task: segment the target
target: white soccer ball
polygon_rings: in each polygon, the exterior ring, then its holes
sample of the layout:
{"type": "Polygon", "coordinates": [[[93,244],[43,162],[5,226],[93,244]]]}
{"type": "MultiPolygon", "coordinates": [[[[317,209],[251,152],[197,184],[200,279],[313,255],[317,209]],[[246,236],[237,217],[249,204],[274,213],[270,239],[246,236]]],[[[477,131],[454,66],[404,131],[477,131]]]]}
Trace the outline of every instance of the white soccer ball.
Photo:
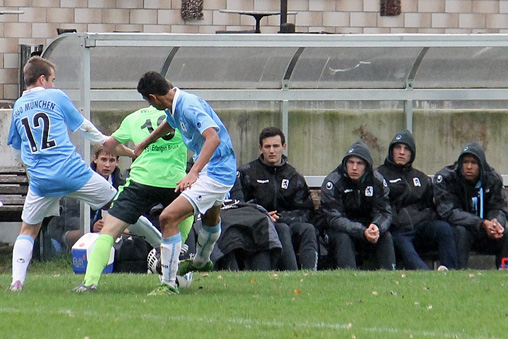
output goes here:
{"type": "Polygon", "coordinates": [[[159,260],[158,257],[158,250],[157,248],[153,248],[149,253],[147,257],[147,273],[150,274],[157,274],[157,265],[159,260]]]}
{"type": "Polygon", "coordinates": [[[182,276],[177,275],[177,280],[179,288],[186,288],[190,287],[193,279],[193,272],[189,272],[182,276]]]}

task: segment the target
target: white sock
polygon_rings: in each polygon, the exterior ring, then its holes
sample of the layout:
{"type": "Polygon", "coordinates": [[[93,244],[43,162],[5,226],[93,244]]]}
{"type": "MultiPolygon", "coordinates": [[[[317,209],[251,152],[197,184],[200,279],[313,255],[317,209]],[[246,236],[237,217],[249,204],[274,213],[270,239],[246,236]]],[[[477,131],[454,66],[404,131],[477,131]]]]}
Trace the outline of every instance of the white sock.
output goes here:
{"type": "Polygon", "coordinates": [[[28,267],[31,259],[34,245],[34,240],[31,236],[27,235],[19,235],[16,240],[13,248],[12,267],[12,283],[19,280],[23,285],[26,279],[27,271],[28,267]]]}
{"type": "Polygon", "coordinates": [[[140,216],[136,223],[129,225],[128,228],[131,233],[144,238],[152,247],[156,248],[160,247],[161,243],[162,235],[160,231],[144,216],[140,216]]]}
{"type": "Polygon", "coordinates": [[[219,220],[219,223],[212,227],[203,226],[199,232],[198,235],[196,254],[194,258],[193,262],[196,267],[202,267],[210,260],[210,256],[215,244],[219,238],[221,233],[221,223],[219,220]]]}
{"type": "Polygon", "coordinates": [[[161,262],[162,278],[162,282],[176,288],[176,275],[178,270],[179,258],[180,253],[182,244],[181,237],[181,233],[177,233],[177,234],[168,238],[163,238],[160,246],[161,252],[161,262]]]}

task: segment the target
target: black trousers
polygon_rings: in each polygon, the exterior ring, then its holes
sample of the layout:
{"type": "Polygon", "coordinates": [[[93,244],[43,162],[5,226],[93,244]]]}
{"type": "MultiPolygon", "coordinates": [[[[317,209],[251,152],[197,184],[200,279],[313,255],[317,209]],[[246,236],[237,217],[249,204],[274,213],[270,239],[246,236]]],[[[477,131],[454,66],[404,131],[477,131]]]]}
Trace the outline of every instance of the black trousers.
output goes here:
{"type": "Polygon", "coordinates": [[[347,233],[334,230],[328,230],[330,253],[333,257],[336,268],[341,268],[357,269],[356,256],[357,251],[359,255],[372,257],[375,259],[378,269],[394,270],[396,266],[395,254],[392,237],[389,231],[379,237],[378,241],[374,244],[369,242],[365,239],[353,238],[347,233]]]}
{"type": "Polygon", "coordinates": [[[311,223],[295,222],[289,225],[282,223],[275,223],[275,226],[282,244],[283,248],[281,259],[282,265],[287,267],[284,269],[298,269],[298,265],[302,269],[317,270],[318,254],[318,246],[316,229],[311,223]],[[285,253],[286,249],[293,253],[285,253]]]}
{"type": "Polygon", "coordinates": [[[502,238],[498,239],[493,239],[489,238],[483,228],[478,232],[470,230],[462,226],[452,226],[456,240],[459,268],[460,269],[465,269],[468,267],[469,253],[472,250],[481,254],[495,255],[496,257],[495,266],[499,269],[501,262],[501,258],[508,258],[508,232],[506,229],[502,238]]]}

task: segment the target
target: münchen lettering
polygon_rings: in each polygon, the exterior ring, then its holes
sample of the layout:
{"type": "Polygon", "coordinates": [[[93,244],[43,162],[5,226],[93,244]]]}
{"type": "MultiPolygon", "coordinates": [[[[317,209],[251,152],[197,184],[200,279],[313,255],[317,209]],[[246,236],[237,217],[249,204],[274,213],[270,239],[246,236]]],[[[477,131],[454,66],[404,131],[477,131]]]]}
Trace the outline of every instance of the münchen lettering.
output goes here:
{"type": "Polygon", "coordinates": [[[39,109],[43,109],[54,110],[54,109],[56,105],[54,102],[42,100],[38,100],[36,101],[31,101],[25,104],[25,111],[30,110],[35,108],[39,109]]]}

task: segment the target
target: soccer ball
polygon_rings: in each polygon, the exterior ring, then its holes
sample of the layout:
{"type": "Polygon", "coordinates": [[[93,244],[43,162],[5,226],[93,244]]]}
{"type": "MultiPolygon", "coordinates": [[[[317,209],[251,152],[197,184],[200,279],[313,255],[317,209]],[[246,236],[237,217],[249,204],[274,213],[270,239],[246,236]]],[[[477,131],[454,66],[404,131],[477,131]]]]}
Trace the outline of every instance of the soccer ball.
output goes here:
{"type": "Polygon", "coordinates": [[[177,275],[177,284],[179,287],[180,288],[186,288],[190,287],[193,279],[193,272],[189,272],[182,276],[177,275]]]}
{"type": "Polygon", "coordinates": [[[149,253],[147,257],[147,273],[150,274],[162,274],[160,265],[159,261],[160,255],[159,251],[157,248],[153,248],[149,253]]]}

